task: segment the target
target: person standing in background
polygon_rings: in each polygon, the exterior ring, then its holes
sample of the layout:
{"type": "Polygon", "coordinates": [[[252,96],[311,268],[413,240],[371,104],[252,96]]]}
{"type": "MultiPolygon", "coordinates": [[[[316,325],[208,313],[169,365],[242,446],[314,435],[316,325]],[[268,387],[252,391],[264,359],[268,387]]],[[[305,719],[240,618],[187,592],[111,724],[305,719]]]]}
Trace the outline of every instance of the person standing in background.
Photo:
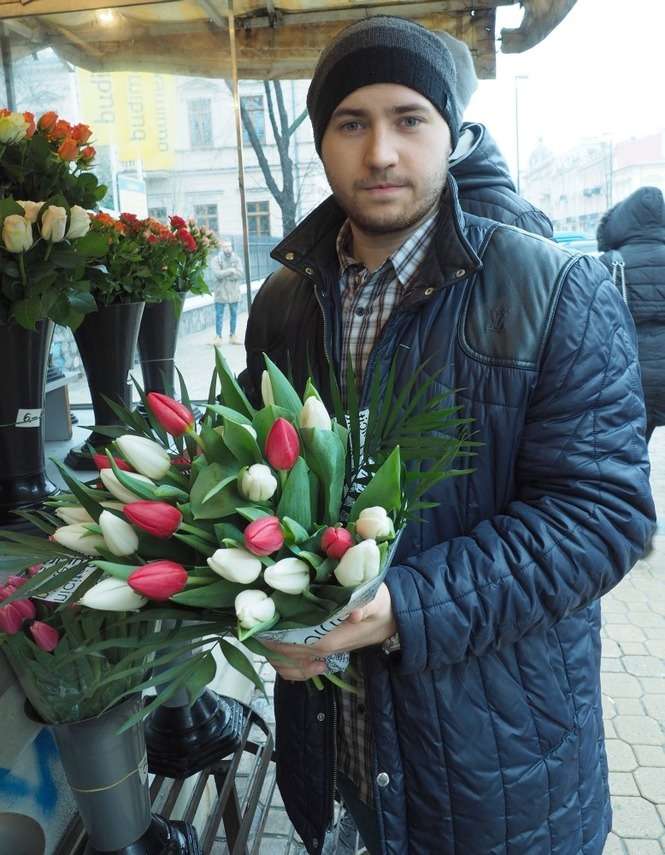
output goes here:
{"type": "Polygon", "coordinates": [[[613,275],[614,282],[623,294],[636,325],[638,344],[638,352],[647,414],[646,439],[648,443],[656,427],[665,425],[665,201],[661,189],[645,186],[637,190],[605,213],[598,226],[597,233],[598,248],[603,254],[600,259],[613,275]]]}
{"type": "Polygon", "coordinates": [[[220,251],[213,263],[213,267],[216,335],[213,344],[221,344],[225,306],[229,306],[230,320],[230,336],[229,340],[231,344],[241,344],[236,335],[238,306],[240,299],[240,286],[244,273],[240,258],[233,250],[232,244],[227,240],[223,240],[220,245],[220,251]]]}

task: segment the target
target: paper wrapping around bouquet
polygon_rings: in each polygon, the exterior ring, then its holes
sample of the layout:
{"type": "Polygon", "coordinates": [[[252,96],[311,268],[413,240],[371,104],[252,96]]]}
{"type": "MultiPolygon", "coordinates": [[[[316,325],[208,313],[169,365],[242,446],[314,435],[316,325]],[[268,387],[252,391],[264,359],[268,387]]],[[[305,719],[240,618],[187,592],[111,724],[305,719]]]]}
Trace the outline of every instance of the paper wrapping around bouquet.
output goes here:
{"type": "MultiPolygon", "coordinates": [[[[257,638],[262,641],[275,641],[287,644],[314,645],[346,620],[352,611],[364,607],[373,600],[391,565],[401,536],[401,529],[391,544],[386,556],[383,569],[379,575],[358,587],[351,593],[349,601],[342,606],[323,622],[314,626],[281,630],[268,630],[257,634],[257,638]]],[[[329,673],[341,673],[349,667],[349,653],[339,653],[324,657],[329,673]]]]}

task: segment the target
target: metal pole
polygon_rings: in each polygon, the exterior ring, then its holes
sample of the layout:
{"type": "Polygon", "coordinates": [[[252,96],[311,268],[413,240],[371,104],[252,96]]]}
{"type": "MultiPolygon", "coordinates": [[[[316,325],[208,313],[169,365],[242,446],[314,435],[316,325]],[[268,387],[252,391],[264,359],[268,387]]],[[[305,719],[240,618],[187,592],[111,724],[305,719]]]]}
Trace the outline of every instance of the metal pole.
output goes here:
{"type": "Polygon", "coordinates": [[[3,72],[6,92],[7,104],[7,108],[12,111],[16,111],[16,101],[11,51],[11,44],[4,26],[0,24],[0,50],[2,57],[3,72]]]}
{"type": "Polygon", "coordinates": [[[232,65],[232,92],[234,107],[238,169],[238,179],[240,195],[243,236],[243,244],[247,307],[249,313],[252,301],[247,213],[246,206],[242,127],[238,83],[235,23],[233,0],[227,0],[228,4],[230,56],[232,65]]]}
{"type": "Polygon", "coordinates": [[[520,195],[520,160],[519,137],[519,91],[518,78],[516,77],[514,82],[515,88],[515,141],[516,163],[516,184],[517,194],[520,195]]]}

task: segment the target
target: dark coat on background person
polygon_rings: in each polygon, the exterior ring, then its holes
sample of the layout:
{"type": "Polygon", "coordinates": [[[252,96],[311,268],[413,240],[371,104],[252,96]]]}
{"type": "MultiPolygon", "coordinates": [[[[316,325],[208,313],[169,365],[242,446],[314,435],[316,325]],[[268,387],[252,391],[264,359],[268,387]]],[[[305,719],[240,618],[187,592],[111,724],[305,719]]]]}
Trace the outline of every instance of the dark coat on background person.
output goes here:
{"type": "Polygon", "coordinates": [[[603,217],[597,229],[598,249],[605,253],[600,259],[612,270],[612,261],[622,258],[624,263],[628,306],[636,324],[638,341],[638,351],[646,405],[648,434],[656,426],[665,425],[665,203],[662,192],[654,187],[642,187],[612,208],[603,217]]]}
{"type": "Polygon", "coordinates": [[[495,141],[485,126],[479,123],[463,123],[458,148],[462,153],[457,159],[454,152],[450,162],[450,173],[457,181],[460,204],[464,212],[492,219],[549,238],[553,237],[553,227],[548,217],[540,210],[518,195],[507,165],[495,141]]]}
{"type": "MultiPolygon", "coordinates": [[[[522,231],[461,213],[453,179],[448,182],[430,252],[411,291],[390,317],[369,359],[367,378],[377,364],[385,377],[398,352],[395,394],[424,365],[445,388],[460,390],[455,400],[473,420],[479,443],[471,475],[442,481],[425,497],[436,504],[403,532],[395,562],[386,576],[402,648],[389,656],[376,646],[361,653],[376,752],[374,797],[385,855],[601,855],[611,821],[600,690],[600,596],[617,584],[642,554],[653,524],[641,394],[632,320],[601,264],[522,231]]],[[[246,336],[247,368],[240,380],[258,407],[264,352],[291,376],[302,394],[309,371],[322,394],[327,398],[328,356],[338,370],[341,345],[341,317],[336,238],[345,215],[330,197],[272,251],[282,267],[267,279],[253,303],[246,336]]],[[[332,817],[335,784],[336,700],[330,686],[322,692],[277,678],[275,696],[278,781],[287,812],[310,852],[319,854],[332,817]]]]}

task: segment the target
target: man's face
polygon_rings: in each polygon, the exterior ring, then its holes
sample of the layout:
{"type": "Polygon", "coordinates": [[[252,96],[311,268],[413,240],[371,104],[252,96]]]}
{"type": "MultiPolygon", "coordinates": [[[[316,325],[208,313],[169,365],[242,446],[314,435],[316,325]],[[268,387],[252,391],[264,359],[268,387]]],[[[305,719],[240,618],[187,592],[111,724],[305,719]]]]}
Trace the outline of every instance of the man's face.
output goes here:
{"type": "Polygon", "coordinates": [[[232,249],[231,244],[227,242],[223,242],[221,245],[222,250],[226,256],[230,255],[232,249]]]}
{"type": "Polygon", "coordinates": [[[351,221],[367,234],[385,234],[402,231],[416,225],[436,206],[445,183],[451,146],[450,133],[445,120],[427,99],[409,88],[396,84],[375,84],[358,89],[345,98],[334,111],[322,140],[322,158],[326,174],[335,197],[351,221]]]}

